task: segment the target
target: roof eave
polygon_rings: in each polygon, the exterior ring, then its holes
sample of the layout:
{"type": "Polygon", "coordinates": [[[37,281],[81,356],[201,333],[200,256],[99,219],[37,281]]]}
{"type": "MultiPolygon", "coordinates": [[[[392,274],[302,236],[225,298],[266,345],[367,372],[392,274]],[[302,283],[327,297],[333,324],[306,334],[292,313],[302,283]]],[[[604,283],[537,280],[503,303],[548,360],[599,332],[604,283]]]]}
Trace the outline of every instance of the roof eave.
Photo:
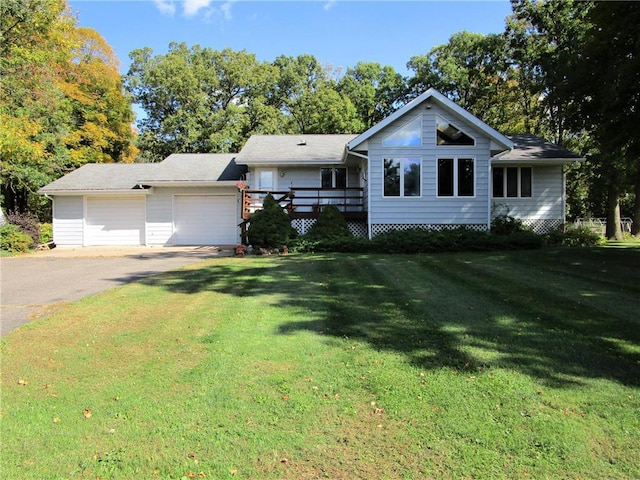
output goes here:
{"type": "Polygon", "coordinates": [[[530,165],[565,165],[569,164],[583,162],[587,159],[583,157],[573,158],[521,158],[517,159],[511,158],[501,158],[499,156],[491,158],[491,163],[494,165],[509,165],[507,164],[519,165],[523,164],[530,165]]]}
{"type": "Polygon", "coordinates": [[[126,189],[47,189],[43,188],[38,190],[38,194],[50,196],[60,195],[69,196],[100,195],[148,195],[152,193],[152,189],[136,188],[132,188],[126,189]]]}

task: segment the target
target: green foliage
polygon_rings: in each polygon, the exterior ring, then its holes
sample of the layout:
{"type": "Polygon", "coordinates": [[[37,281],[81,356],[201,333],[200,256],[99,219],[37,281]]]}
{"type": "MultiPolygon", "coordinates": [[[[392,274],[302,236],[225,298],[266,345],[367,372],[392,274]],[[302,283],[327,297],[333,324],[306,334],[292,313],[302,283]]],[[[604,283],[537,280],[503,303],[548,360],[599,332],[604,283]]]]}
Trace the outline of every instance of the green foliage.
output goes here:
{"type": "Polygon", "coordinates": [[[251,219],[247,233],[249,244],[257,248],[280,248],[288,244],[297,234],[296,230],[291,226],[291,221],[289,217],[275,200],[271,194],[268,194],[264,200],[262,209],[255,212],[251,219]]]}
{"type": "Polygon", "coordinates": [[[39,243],[45,243],[49,242],[53,240],[53,225],[50,223],[43,223],[41,224],[40,225],[40,238],[39,243]]]}
{"type": "Polygon", "coordinates": [[[593,232],[587,227],[576,227],[570,226],[565,231],[559,230],[550,233],[545,236],[545,243],[549,245],[579,247],[586,247],[606,244],[606,239],[597,233],[593,232]]]}
{"type": "Polygon", "coordinates": [[[40,241],[40,225],[36,216],[28,213],[12,212],[8,212],[6,215],[6,220],[8,223],[18,226],[19,231],[29,236],[31,240],[31,246],[37,245],[40,241]]]}
{"type": "Polygon", "coordinates": [[[0,185],[5,209],[38,214],[43,220],[49,216],[50,204],[36,193],[39,188],[87,162],[107,162],[132,161],[135,154],[132,142],[134,136],[130,126],[133,116],[128,98],[123,94],[117,59],[112,50],[94,30],[78,27],[75,18],[68,12],[65,0],[9,0],[0,2],[1,33],[0,38],[0,169],[2,180],[0,185]]]}
{"type": "Polygon", "coordinates": [[[305,236],[311,240],[329,240],[344,237],[351,237],[352,235],[349,229],[346,221],[344,217],[337,207],[333,205],[328,205],[323,210],[316,221],[309,230],[305,236]]]}
{"type": "Polygon", "coordinates": [[[527,231],[514,232],[508,235],[498,235],[488,232],[481,232],[464,228],[432,230],[419,229],[395,230],[377,235],[370,240],[360,237],[341,237],[324,240],[313,240],[303,237],[295,241],[292,246],[294,251],[301,252],[349,252],[405,254],[475,251],[492,251],[542,248],[544,241],[543,237],[527,231]]]}
{"type": "Polygon", "coordinates": [[[507,215],[501,215],[494,216],[491,223],[491,232],[497,235],[510,235],[516,233],[530,231],[523,223],[520,219],[507,215]]]}
{"type": "Polygon", "coordinates": [[[6,223],[0,226],[0,251],[11,253],[23,253],[28,251],[31,247],[33,243],[32,237],[21,231],[18,226],[10,223],[6,223]]]}

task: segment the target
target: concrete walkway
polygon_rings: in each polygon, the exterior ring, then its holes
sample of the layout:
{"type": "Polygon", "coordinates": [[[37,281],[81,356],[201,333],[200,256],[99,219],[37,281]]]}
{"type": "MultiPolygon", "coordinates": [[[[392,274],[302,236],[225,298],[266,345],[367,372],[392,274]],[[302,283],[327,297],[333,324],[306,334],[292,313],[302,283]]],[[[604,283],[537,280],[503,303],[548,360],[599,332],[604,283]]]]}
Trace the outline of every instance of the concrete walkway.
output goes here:
{"type": "Polygon", "coordinates": [[[114,287],[209,258],[233,255],[233,247],[204,247],[101,247],[57,248],[22,256],[0,258],[0,335],[4,335],[31,320],[46,315],[63,305],[114,287]]]}

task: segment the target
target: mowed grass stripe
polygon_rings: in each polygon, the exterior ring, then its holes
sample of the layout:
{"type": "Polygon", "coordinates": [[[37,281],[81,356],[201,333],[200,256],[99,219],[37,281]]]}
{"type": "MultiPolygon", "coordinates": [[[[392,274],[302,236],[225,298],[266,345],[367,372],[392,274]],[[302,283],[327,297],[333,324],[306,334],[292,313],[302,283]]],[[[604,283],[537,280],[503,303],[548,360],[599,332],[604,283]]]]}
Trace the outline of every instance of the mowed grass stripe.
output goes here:
{"type": "Polygon", "coordinates": [[[640,444],[639,406],[633,352],[624,349],[636,342],[623,331],[612,339],[610,322],[632,326],[638,319],[624,307],[612,317],[600,314],[602,300],[627,294],[607,285],[549,271],[554,262],[508,254],[404,256],[366,255],[320,255],[211,260],[81,301],[2,340],[2,471],[10,478],[180,478],[202,474],[209,478],[555,478],[632,478],[640,476],[635,454],[640,444]],[[607,294],[590,297],[590,318],[604,317],[584,333],[579,330],[587,311],[562,297],[582,283],[607,294]],[[540,290],[532,294],[522,272],[533,269],[541,273],[540,290]],[[539,321],[538,299],[548,297],[544,321],[539,321]],[[591,354],[604,365],[592,370],[591,354]]]}

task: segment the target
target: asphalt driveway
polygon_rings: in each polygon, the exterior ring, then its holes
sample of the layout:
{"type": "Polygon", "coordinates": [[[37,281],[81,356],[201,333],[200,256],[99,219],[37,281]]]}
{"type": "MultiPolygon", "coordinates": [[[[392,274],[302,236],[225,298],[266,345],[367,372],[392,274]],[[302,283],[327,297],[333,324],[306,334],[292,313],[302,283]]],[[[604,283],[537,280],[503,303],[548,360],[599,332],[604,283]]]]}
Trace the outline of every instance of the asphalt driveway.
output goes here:
{"type": "Polygon", "coordinates": [[[4,335],[16,328],[34,319],[48,314],[65,303],[79,300],[84,297],[155,274],[181,267],[207,258],[232,255],[232,248],[202,247],[178,247],[174,248],[150,247],[117,248],[105,247],[93,248],[87,247],[74,249],[57,248],[24,256],[0,258],[0,335],[4,335]]]}

